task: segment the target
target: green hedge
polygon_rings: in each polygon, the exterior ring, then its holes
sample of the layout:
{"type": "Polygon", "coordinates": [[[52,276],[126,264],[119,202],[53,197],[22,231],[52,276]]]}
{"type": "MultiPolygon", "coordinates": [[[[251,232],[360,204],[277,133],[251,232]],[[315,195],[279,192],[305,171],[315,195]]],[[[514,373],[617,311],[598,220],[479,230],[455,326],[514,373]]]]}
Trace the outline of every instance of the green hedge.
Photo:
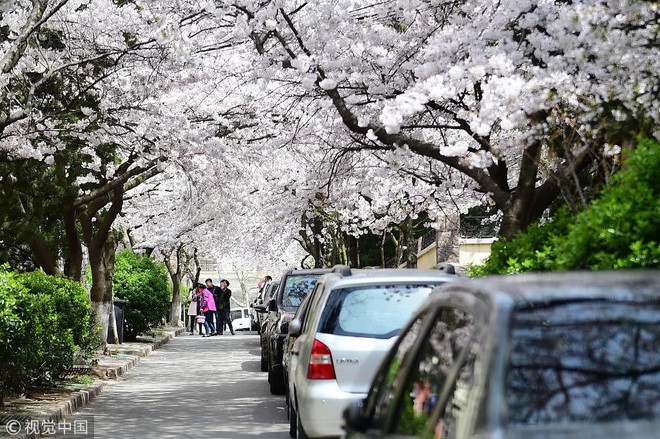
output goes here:
{"type": "Polygon", "coordinates": [[[554,241],[556,253],[551,265],[552,270],[585,269],[615,269],[648,268],[660,266],[660,143],[649,140],[642,140],[625,165],[625,169],[613,177],[600,196],[584,211],[580,213],[566,235],[557,236],[554,241]]]}
{"type": "Polygon", "coordinates": [[[503,238],[493,243],[491,247],[491,254],[486,262],[482,265],[470,266],[468,272],[469,276],[481,276],[495,274],[515,274],[525,272],[550,270],[555,257],[556,249],[553,243],[554,237],[566,234],[574,218],[569,215],[563,208],[556,215],[553,219],[543,224],[536,223],[532,225],[516,239],[509,241],[503,238]]]}
{"type": "Polygon", "coordinates": [[[45,275],[41,272],[21,274],[0,268],[0,403],[7,395],[22,394],[33,388],[51,384],[77,360],[87,359],[100,343],[100,339],[95,330],[95,320],[90,304],[87,291],[78,283],[45,275]]]}
{"type": "Polygon", "coordinates": [[[484,265],[470,267],[469,274],[473,276],[492,274],[510,274],[531,271],[553,271],[583,269],[595,270],[608,269],[660,268],[660,143],[643,138],[634,152],[625,163],[625,168],[613,177],[597,199],[585,210],[574,216],[569,215],[565,210],[560,210],[552,220],[542,225],[534,224],[513,241],[501,240],[493,244],[491,255],[484,265]]]}
{"type": "Polygon", "coordinates": [[[165,268],[147,257],[142,257],[129,250],[123,250],[116,255],[114,279],[113,283],[115,297],[126,300],[125,309],[126,326],[124,336],[124,340],[135,340],[138,334],[143,334],[148,332],[152,326],[157,325],[166,317],[170,309],[171,295],[168,288],[168,278],[165,268]]]}

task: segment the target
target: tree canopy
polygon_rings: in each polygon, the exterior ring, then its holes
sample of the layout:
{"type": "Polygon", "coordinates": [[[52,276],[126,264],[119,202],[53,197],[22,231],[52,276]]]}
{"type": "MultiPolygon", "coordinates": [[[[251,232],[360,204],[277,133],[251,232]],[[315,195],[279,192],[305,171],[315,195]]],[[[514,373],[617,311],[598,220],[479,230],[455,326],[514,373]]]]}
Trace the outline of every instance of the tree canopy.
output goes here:
{"type": "Polygon", "coordinates": [[[7,0],[0,4],[0,189],[3,258],[79,279],[84,251],[89,252],[98,301],[109,284],[119,228],[136,247],[173,249],[182,241],[216,256],[239,257],[257,265],[278,258],[287,265],[303,257],[297,240],[305,250],[318,249],[316,257],[330,258],[334,240],[347,242],[366,233],[386,234],[396,225],[420,218],[431,228],[437,219],[478,206],[494,207],[502,237],[513,238],[559,203],[576,212],[586,207],[621,165],[621,150],[633,149],[636,134],[659,138],[657,7],[653,2],[584,0],[571,1],[335,0],[302,1],[194,0],[7,0]]]}

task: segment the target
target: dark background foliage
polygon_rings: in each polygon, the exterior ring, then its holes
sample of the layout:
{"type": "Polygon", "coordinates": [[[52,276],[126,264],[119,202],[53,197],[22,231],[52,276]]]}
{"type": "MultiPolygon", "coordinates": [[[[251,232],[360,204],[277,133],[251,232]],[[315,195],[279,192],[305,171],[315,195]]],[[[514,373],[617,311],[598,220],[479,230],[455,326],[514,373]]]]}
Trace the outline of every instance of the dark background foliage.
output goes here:
{"type": "Polygon", "coordinates": [[[613,176],[597,198],[587,208],[575,215],[571,215],[566,209],[559,209],[550,220],[542,224],[537,222],[516,238],[510,241],[502,239],[493,244],[491,255],[484,265],[470,267],[470,275],[509,274],[532,271],[586,270],[653,268],[660,268],[660,143],[647,139],[640,139],[638,147],[628,155],[620,172],[613,176]]]}
{"type": "Polygon", "coordinates": [[[171,296],[168,286],[168,279],[167,274],[163,266],[156,263],[148,257],[139,255],[130,250],[124,250],[116,254],[115,270],[113,284],[115,297],[126,301],[125,306],[125,314],[126,326],[124,336],[124,340],[128,341],[133,340],[140,334],[147,333],[152,326],[160,324],[162,319],[166,317],[169,311],[171,296]]]}

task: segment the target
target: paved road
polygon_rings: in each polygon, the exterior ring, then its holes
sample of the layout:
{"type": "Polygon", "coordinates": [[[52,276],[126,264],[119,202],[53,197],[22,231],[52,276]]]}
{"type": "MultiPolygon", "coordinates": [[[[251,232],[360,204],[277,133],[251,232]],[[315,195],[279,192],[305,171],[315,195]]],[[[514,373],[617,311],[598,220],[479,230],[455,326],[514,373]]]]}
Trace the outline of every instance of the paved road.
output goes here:
{"type": "Polygon", "coordinates": [[[95,401],[72,417],[94,416],[94,438],[210,438],[252,438],[285,439],[289,437],[284,397],[269,394],[266,374],[259,370],[259,337],[252,333],[202,338],[198,335],[190,336],[186,334],[176,338],[141,361],[140,365],[128,373],[125,379],[107,387],[95,401]]]}

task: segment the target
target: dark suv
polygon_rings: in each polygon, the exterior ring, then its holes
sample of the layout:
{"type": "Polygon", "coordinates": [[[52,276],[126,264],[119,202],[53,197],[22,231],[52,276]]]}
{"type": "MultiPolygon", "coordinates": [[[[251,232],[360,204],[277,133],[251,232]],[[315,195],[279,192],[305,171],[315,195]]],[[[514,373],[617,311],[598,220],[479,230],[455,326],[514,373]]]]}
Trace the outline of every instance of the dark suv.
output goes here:
{"type": "Polygon", "coordinates": [[[380,367],[366,399],[355,403],[344,413],[347,439],[363,439],[415,437],[430,438],[583,438],[588,439],[657,438],[660,425],[660,272],[623,271],[531,274],[485,278],[446,284],[434,292],[409,323],[380,367]]]}
{"type": "Polygon", "coordinates": [[[284,394],[286,390],[286,383],[284,378],[283,361],[283,346],[287,333],[282,331],[282,324],[291,320],[299,306],[308,293],[312,291],[319,277],[323,274],[331,272],[331,269],[303,269],[299,270],[287,270],[282,276],[275,296],[265,304],[255,306],[255,310],[259,312],[268,312],[267,324],[264,329],[265,343],[268,352],[268,380],[272,394],[284,394]]]}

